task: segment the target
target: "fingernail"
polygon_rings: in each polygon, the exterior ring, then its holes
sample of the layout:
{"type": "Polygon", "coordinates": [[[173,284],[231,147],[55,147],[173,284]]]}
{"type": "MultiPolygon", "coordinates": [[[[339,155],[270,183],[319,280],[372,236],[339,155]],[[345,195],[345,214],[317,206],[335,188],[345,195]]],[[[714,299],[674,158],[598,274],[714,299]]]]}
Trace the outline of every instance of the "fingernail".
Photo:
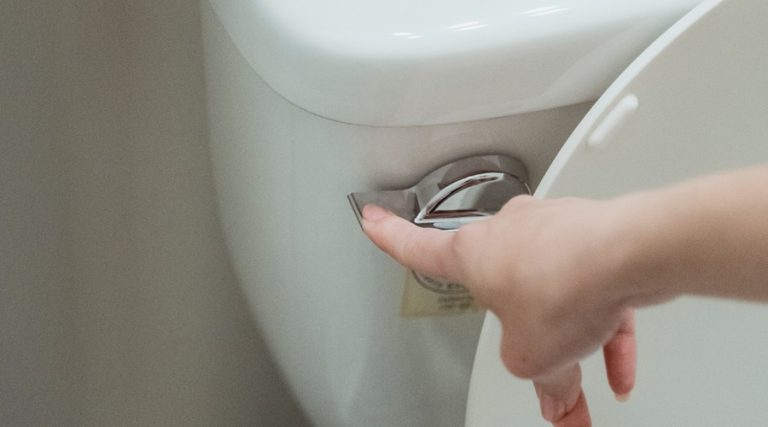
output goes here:
{"type": "Polygon", "coordinates": [[[540,404],[543,418],[550,422],[555,422],[564,416],[566,411],[566,405],[565,401],[556,399],[546,393],[542,393],[540,399],[540,404]]]}
{"type": "Polygon", "coordinates": [[[617,401],[623,403],[629,401],[630,397],[631,397],[631,393],[627,393],[625,394],[615,394],[615,397],[617,401]]]}
{"type": "Polygon", "coordinates": [[[390,212],[376,205],[372,204],[368,204],[363,207],[362,214],[364,220],[371,221],[375,221],[390,215],[390,212]]]}

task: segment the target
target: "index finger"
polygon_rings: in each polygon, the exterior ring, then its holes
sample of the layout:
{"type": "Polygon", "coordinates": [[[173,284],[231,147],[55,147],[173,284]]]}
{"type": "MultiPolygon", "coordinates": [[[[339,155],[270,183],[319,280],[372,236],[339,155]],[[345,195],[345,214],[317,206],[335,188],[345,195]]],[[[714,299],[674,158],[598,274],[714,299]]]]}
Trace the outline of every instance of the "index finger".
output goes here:
{"type": "Polygon", "coordinates": [[[459,282],[456,254],[453,250],[453,241],[454,233],[440,230],[419,227],[375,205],[369,204],[362,209],[362,223],[364,232],[377,246],[401,264],[420,273],[433,277],[437,277],[459,282]]]}

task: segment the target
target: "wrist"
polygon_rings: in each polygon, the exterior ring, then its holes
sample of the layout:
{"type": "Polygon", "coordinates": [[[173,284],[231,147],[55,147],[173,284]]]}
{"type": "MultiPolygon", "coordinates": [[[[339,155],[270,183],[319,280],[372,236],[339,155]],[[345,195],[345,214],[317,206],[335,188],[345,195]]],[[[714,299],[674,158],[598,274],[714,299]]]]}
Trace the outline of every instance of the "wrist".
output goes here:
{"type": "Polygon", "coordinates": [[[674,244],[671,240],[675,234],[670,228],[676,226],[667,221],[670,217],[668,210],[674,208],[665,202],[666,195],[659,192],[642,192],[619,197],[606,202],[607,214],[605,241],[608,263],[605,282],[615,302],[624,307],[639,307],[656,304],[675,298],[683,291],[669,280],[674,274],[674,244]]]}

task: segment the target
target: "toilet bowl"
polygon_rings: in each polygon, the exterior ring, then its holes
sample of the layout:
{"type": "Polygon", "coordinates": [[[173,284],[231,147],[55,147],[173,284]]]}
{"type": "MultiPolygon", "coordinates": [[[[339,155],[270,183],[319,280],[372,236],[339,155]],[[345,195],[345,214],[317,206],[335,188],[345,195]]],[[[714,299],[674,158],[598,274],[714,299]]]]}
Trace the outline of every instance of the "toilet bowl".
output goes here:
{"type": "MultiPolygon", "coordinates": [[[[507,156],[524,162],[529,183],[540,196],[575,194],[602,196],[632,189],[634,184],[659,184],[678,176],[649,169],[650,178],[598,192],[607,175],[589,174],[592,162],[604,169],[620,156],[607,141],[626,135],[609,126],[595,136],[593,125],[610,116],[623,127],[625,114],[608,114],[621,104],[626,111],[643,111],[645,96],[639,97],[640,107],[604,90],[657,37],[700,2],[695,0],[621,1],[612,0],[568,1],[417,2],[369,0],[362,2],[300,2],[293,0],[202,0],[211,149],[221,221],[230,255],[251,308],[284,379],[314,426],[449,426],[467,424],[475,426],[534,425],[541,423],[529,384],[513,379],[496,364],[498,324],[489,316],[481,338],[482,313],[412,318],[399,315],[405,271],[372,246],[362,234],[344,196],[352,192],[409,188],[437,168],[463,158],[486,154],[507,156]],[[576,139],[591,141],[598,160],[581,158],[576,139]],[[467,398],[473,359],[475,363],[471,395],[467,398]]],[[[603,425],[626,425],[617,414],[603,425]]],[[[642,123],[652,127],[654,116],[642,123]]]]}

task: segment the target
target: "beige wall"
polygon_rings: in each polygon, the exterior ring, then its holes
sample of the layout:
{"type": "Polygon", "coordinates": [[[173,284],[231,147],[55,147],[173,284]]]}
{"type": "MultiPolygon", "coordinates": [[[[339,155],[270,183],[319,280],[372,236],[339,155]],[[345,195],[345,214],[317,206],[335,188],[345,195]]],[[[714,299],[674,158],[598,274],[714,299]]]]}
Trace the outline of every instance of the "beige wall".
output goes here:
{"type": "Polygon", "coordinates": [[[198,12],[195,0],[69,0],[0,0],[0,425],[304,425],[269,360],[229,266],[217,225],[208,154],[198,12]]]}

